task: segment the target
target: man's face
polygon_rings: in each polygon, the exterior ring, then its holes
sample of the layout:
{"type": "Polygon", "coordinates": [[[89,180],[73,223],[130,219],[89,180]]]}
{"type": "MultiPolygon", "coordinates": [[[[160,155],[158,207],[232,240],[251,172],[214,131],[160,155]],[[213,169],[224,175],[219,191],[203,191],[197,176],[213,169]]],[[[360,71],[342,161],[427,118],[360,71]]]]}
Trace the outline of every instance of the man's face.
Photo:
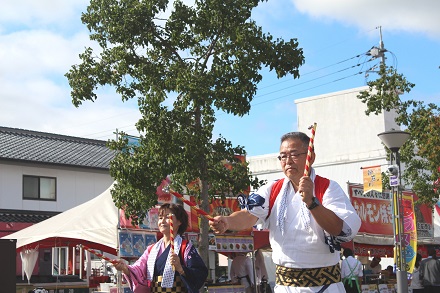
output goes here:
{"type": "MultiPolygon", "coordinates": [[[[283,141],[280,147],[280,155],[281,161],[280,161],[282,169],[285,175],[291,180],[296,183],[298,183],[300,179],[304,174],[304,171],[306,162],[308,147],[304,145],[302,141],[298,139],[290,139],[283,141]]],[[[313,152],[312,153],[310,164],[310,167],[314,161],[315,156],[313,152]]]]}

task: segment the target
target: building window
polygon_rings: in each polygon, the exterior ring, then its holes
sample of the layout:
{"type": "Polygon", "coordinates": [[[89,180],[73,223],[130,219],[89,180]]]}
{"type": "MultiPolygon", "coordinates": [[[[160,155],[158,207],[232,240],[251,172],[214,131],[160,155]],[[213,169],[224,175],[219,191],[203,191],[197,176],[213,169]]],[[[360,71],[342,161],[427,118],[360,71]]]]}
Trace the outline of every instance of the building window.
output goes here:
{"type": "Polygon", "coordinates": [[[49,177],[33,176],[27,175],[23,175],[23,199],[28,199],[51,200],[56,200],[56,178],[49,177]]]}

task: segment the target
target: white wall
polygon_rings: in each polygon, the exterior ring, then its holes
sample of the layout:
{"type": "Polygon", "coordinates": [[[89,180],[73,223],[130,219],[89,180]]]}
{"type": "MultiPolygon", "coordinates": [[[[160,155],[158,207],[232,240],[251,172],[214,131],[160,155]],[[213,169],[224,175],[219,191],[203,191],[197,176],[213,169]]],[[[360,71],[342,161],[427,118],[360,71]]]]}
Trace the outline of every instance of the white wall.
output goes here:
{"type": "Polygon", "coordinates": [[[107,189],[113,182],[113,180],[107,171],[81,169],[79,168],[61,168],[56,166],[52,167],[48,165],[15,164],[2,162],[0,165],[0,208],[5,209],[51,211],[61,212],[74,207],[87,201],[97,196],[107,189]],[[57,201],[28,200],[23,200],[22,181],[23,175],[46,176],[56,178],[57,190],[57,201]]]}

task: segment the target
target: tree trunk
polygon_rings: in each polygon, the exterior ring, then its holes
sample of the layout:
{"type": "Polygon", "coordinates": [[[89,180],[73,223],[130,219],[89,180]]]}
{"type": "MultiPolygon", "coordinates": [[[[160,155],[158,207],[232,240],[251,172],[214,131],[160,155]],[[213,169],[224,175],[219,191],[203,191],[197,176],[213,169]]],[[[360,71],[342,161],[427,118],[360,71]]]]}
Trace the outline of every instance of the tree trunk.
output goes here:
{"type": "MultiPolygon", "coordinates": [[[[200,235],[199,240],[200,238],[199,252],[204,262],[208,268],[209,272],[208,278],[214,278],[214,276],[209,275],[212,273],[210,269],[209,258],[208,254],[209,252],[209,246],[208,239],[209,229],[209,225],[208,220],[203,216],[201,220],[200,231],[200,235]]],[[[201,199],[200,208],[209,213],[209,205],[208,184],[206,181],[202,181],[202,186],[201,199]]]]}

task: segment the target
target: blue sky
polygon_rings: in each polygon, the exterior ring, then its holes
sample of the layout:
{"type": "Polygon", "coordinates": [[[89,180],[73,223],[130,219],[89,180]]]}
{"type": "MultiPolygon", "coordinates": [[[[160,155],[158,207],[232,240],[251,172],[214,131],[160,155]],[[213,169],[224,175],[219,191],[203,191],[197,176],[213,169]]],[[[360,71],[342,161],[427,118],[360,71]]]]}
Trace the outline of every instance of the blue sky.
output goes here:
{"type": "MultiPolygon", "coordinates": [[[[411,82],[416,84],[412,92],[404,97],[440,104],[440,17],[440,2],[428,0],[415,1],[403,0],[356,0],[270,0],[261,4],[253,13],[253,19],[267,32],[284,39],[297,38],[305,56],[305,65],[300,68],[301,79],[294,79],[290,76],[277,80],[275,73],[263,70],[263,78],[249,114],[241,118],[223,114],[218,115],[214,133],[215,137],[220,133],[234,144],[244,146],[250,156],[274,153],[278,151],[280,135],[296,129],[297,120],[294,100],[362,86],[376,77],[373,72],[366,78],[365,71],[378,62],[369,60],[365,54],[374,46],[379,46],[380,32],[377,27],[381,26],[384,46],[388,51],[386,63],[393,66],[411,82]]],[[[114,138],[116,129],[136,135],[135,124],[139,116],[135,101],[123,103],[120,98],[108,90],[101,90],[97,103],[86,102],[78,108],[73,107],[70,98],[70,89],[64,75],[72,65],[78,63],[78,56],[86,46],[94,46],[88,39],[88,31],[80,19],[81,12],[85,11],[89,1],[81,0],[6,0],[0,12],[0,126],[18,128],[105,140],[114,138]]],[[[313,113],[310,113],[310,125],[314,122],[313,113]]]]}

